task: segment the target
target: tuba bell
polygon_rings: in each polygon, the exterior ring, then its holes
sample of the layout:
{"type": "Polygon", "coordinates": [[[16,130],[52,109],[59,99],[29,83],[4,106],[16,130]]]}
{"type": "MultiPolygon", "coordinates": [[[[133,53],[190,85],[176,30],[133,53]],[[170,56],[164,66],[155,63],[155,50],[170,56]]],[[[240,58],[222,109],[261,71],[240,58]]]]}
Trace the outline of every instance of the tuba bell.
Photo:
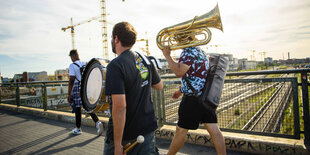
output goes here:
{"type": "Polygon", "coordinates": [[[157,46],[161,49],[163,49],[165,45],[166,46],[170,46],[170,49],[173,50],[194,46],[204,45],[209,43],[212,35],[210,30],[207,28],[215,28],[220,30],[223,32],[222,24],[219,9],[217,4],[214,9],[207,13],[200,16],[195,16],[194,19],[190,20],[162,29],[158,34],[156,38],[157,46]]]}

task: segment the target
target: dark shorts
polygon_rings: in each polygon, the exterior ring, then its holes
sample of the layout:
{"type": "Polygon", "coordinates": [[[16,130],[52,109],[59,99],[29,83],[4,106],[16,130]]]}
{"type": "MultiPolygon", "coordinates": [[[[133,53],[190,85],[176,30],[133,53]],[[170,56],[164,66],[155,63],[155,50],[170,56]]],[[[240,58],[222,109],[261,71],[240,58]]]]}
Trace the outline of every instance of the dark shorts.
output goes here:
{"type": "Polygon", "coordinates": [[[178,126],[182,128],[189,129],[196,129],[198,128],[200,123],[217,123],[217,118],[216,111],[214,110],[208,110],[203,107],[199,102],[198,104],[198,98],[197,98],[193,96],[187,96],[183,95],[183,97],[179,107],[178,114],[179,118],[178,122],[178,126]]]}

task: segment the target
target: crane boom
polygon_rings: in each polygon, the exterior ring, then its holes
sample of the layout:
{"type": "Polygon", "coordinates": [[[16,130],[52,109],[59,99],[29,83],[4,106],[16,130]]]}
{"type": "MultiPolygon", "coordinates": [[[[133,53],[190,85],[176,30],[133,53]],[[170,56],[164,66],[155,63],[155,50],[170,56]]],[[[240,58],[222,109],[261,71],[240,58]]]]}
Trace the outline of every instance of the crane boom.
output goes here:
{"type": "MultiPolygon", "coordinates": [[[[71,29],[72,43],[72,49],[75,49],[74,43],[75,45],[74,38],[74,27],[86,23],[90,22],[94,20],[101,19],[100,22],[102,22],[102,31],[103,49],[103,56],[105,59],[109,59],[108,49],[108,45],[107,40],[108,42],[107,35],[107,24],[113,24],[109,22],[107,22],[106,17],[106,5],[105,0],[100,0],[101,2],[101,15],[93,17],[87,20],[74,24],[72,18],[71,19],[71,26],[69,26],[61,28],[64,32],[68,29],[71,29]]],[[[123,2],[126,0],[122,0],[123,2]]]]}
{"type": "Polygon", "coordinates": [[[102,17],[100,16],[96,16],[91,18],[90,19],[79,22],[80,23],[73,24],[73,20],[71,16],[71,25],[66,27],[61,28],[61,30],[65,31],[64,32],[68,29],[71,29],[72,45],[72,49],[75,49],[75,42],[74,31],[74,27],[78,26],[82,24],[84,24],[90,22],[94,20],[100,19],[102,17]]]}
{"type": "Polygon", "coordinates": [[[72,17],[71,20],[71,26],[69,26],[61,28],[61,30],[66,31],[68,29],[70,29],[85,23],[92,22],[90,21],[96,20],[101,18],[101,16],[97,16],[93,17],[87,20],[85,20],[81,22],[74,24],[72,22],[72,17]]]}

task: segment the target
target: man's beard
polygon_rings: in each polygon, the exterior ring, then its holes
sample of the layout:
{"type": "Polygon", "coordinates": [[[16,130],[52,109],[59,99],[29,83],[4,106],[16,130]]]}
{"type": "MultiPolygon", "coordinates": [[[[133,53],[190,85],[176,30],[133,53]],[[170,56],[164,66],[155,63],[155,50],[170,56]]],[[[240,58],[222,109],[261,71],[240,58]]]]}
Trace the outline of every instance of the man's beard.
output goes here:
{"type": "Polygon", "coordinates": [[[114,40],[113,39],[111,45],[112,43],[112,52],[116,54],[116,52],[114,40]]]}

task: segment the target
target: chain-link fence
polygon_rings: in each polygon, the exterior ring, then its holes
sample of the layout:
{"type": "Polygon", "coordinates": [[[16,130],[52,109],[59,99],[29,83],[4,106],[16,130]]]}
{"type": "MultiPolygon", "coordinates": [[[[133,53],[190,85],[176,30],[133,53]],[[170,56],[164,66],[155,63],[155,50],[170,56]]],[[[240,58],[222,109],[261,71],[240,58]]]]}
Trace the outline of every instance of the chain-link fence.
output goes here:
{"type": "MultiPolygon", "coordinates": [[[[234,79],[226,80],[223,88],[220,103],[216,110],[218,119],[218,126],[224,130],[227,129],[231,131],[247,131],[267,134],[272,133],[292,136],[296,137],[299,132],[299,112],[294,110],[294,106],[298,109],[297,88],[297,78],[271,78],[249,79],[244,78],[242,79],[234,79]]],[[[165,86],[163,91],[164,97],[164,105],[163,111],[164,115],[163,119],[164,124],[169,124],[176,125],[178,118],[178,109],[181,98],[177,99],[172,99],[172,94],[177,90],[180,85],[180,81],[176,80],[170,80],[164,84],[165,86]]]]}

